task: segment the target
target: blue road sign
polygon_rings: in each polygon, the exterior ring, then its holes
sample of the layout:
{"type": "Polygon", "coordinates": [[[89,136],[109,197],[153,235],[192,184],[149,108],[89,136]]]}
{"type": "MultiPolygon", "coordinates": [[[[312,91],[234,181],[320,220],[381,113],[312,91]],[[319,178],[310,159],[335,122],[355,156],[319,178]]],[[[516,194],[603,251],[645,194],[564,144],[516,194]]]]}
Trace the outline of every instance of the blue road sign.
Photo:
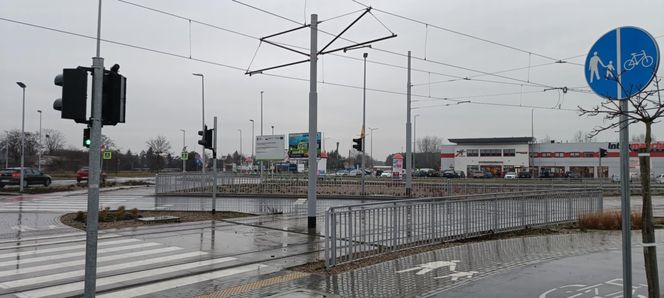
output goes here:
{"type": "Polygon", "coordinates": [[[584,69],[586,81],[594,92],[603,97],[613,100],[624,100],[640,92],[649,85],[657,71],[659,64],[659,49],[655,40],[648,32],[636,27],[620,27],[605,34],[593,45],[588,54],[584,69]]]}

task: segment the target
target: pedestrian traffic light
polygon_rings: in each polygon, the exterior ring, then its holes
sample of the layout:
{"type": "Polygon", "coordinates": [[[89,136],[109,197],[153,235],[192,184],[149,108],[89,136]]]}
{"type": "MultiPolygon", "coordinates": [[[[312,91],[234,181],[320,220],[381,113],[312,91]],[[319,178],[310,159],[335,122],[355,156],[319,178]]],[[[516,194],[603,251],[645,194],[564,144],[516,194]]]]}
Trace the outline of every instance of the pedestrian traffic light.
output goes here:
{"type": "Polygon", "coordinates": [[[118,123],[125,123],[126,99],[126,78],[118,73],[119,69],[119,65],[115,64],[110,71],[105,71],[104,75],[103,84],[102,109],[102,125],[115,125],[118,123]]]}
{"type": "Polygon", "coordinates": [[[90,128],[89,127],[84,129],[83,138],[83,146],[89,148],[91,144],[90,132],[90,128]]]}
{"type": "Polygon", "coordinates": [[[607,149],[599,148],[599,153],[600,157],[605,157],[609,154],[608,153],[607,149]]]}
{"type": "Polygon", "coordinates": [[[353,141],[355,143],[352,147],[358,151],[361,152],[363,152],[362,142],[362,138],[354,138],[353,141]]]}
{"type": "Polygon", "coordinates": [[[204,146],[205,149],[213,149],[213,143],[212,145],[213,139],[213,129],[207,129],[207,125],[205,125],[203,131],[198,131],[198,135],[203,137],[202,138],[202,139],[198,141],[198,144],[204,146]]]}
{"type": "Polygon", "coordinates": [[[56,110],[61,111],[61,118],[66,119],[72,119],[78,123],[87,123],[86,113],[87,91],[87,81],[88,77],[86,68],[77,68],[73,69],[63,69],[62,74],[57,75],[54,80],[54,84],[62,87],[62,97],[55,100],[53,107],[56,110]]]}

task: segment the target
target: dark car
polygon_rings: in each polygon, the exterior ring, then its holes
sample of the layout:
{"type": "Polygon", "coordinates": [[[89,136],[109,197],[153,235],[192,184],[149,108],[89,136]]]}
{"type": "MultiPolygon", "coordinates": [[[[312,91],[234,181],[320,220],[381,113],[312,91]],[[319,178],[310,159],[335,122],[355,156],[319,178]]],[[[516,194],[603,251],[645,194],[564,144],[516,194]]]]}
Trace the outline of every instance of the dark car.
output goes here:
{"type": "MultiPolygon", "coordinates": [[[[49,186],[51,183],[51,177],[36,169],[25,167],[24,172],[23,187],[27,187],[30,185],[40,185],[49,186]]],[[[19,185],[21,170],[20,166],[15,168],[8,168],[0,170],[0,188],[2,188],[6,185],[19,185]]]]}
{"type": "Polygon", "coordinates": [[[582,178],[581,174],[580,174],[576,172],[566,172],[565,175],[566,178],[577,179],[578,179],[582,178]]]}
{"type": "Polygon", "coordinates": [[[517,174],[517,178],[531,178],[532,176],[530,172],[529,172],[523,171],[525,172],[520,172],[517,174]]]}
{"type": "Polygon", "coordinates": [[[460,174],[453,170],[446,170],[442,172],[441,176],[444,178],[460,178],[460,174]]]}
{"type": "Polygon", "coordinates": [[[546,172],[541,172],[539,176],[539,178],[554,178],[554,177],[553,173],[549,172],[544,171],[546,172]]]}

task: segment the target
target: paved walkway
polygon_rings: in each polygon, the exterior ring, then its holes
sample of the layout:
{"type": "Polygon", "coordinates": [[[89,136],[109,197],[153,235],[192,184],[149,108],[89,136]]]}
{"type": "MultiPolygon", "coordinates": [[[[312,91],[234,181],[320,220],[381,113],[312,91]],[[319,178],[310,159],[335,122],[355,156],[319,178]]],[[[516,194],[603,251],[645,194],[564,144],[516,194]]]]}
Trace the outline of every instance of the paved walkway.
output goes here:
{"type": "MultiPolygon", "coordinates": [[[[545,292],[550,297],[569,297],[552,295],[561,289],[583,291],[587,289],[567,287],[574,285],[590,286],[602,283],[615,288],[620,276],[620,232],[600,232],[516,238],[465,244],[409,256],[328,277],[290,271],[286,268],[320,259],[322,247],[322,238],[306,234],[306,218],[298,215],[273,215],[247,218],[230,221],[209,221],[112,230],[100,232],[98,287],[99,297],[298,297],[367,297],[535,297],[545,292]]],[[[84,200],[83,195],[71,195],[66,197],[32,197],[29,201],[0,201],[0,208],[7,209],[3,215],[14,214],[16,204],[31,208],[23,216],[53,215],[44,225],[31,226],[34,230],[15,229],[0,235],[0,296],[37,297],[64,297],[81,295],[83,286],[84,232],[62,227],[50,230],[47,224],[62,211],[78,208],[84,200]]],[[[102,204],[134,206],[154,206],[154,199],[143,195],[150,191],[119,190],[102,194],[102,204]]],[[[635,244],[635,286],[643,282],[639,246],[635,244]]],[[[664,233],[658,233],[658,239],[663,239],[664,233]]],[[[322,216],[317,226],[323,227],[322,216]]],[[[638,244],[638,232],[633,239],[638,244]]],[[[7,224],[16,223],[14,217],[7,224]]]]}

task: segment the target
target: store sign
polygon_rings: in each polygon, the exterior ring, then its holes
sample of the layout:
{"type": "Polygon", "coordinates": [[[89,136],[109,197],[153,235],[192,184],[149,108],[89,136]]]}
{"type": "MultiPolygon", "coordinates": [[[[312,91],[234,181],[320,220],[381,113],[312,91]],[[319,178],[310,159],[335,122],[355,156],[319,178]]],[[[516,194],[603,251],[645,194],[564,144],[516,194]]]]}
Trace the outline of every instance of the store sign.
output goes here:
{"type": "MultiPolygon", "coordinates": [[[[295,133],[293,134],[289,134],[288,141],[288,156],[291,158],[304,158],[308,157],[309,141],[309,133],[295,133]]],[[[317,150],[317,157],[320,157],[321,149],[321,132],[317,132],[316,136],[317,150]]]]}
{"type": "Polygon", "coordinates": [[[264,136],[256,136],[256,160],[283,160],[284,157],[283,154],[285,146],[285,135],[268,135],[264,136]]]}

